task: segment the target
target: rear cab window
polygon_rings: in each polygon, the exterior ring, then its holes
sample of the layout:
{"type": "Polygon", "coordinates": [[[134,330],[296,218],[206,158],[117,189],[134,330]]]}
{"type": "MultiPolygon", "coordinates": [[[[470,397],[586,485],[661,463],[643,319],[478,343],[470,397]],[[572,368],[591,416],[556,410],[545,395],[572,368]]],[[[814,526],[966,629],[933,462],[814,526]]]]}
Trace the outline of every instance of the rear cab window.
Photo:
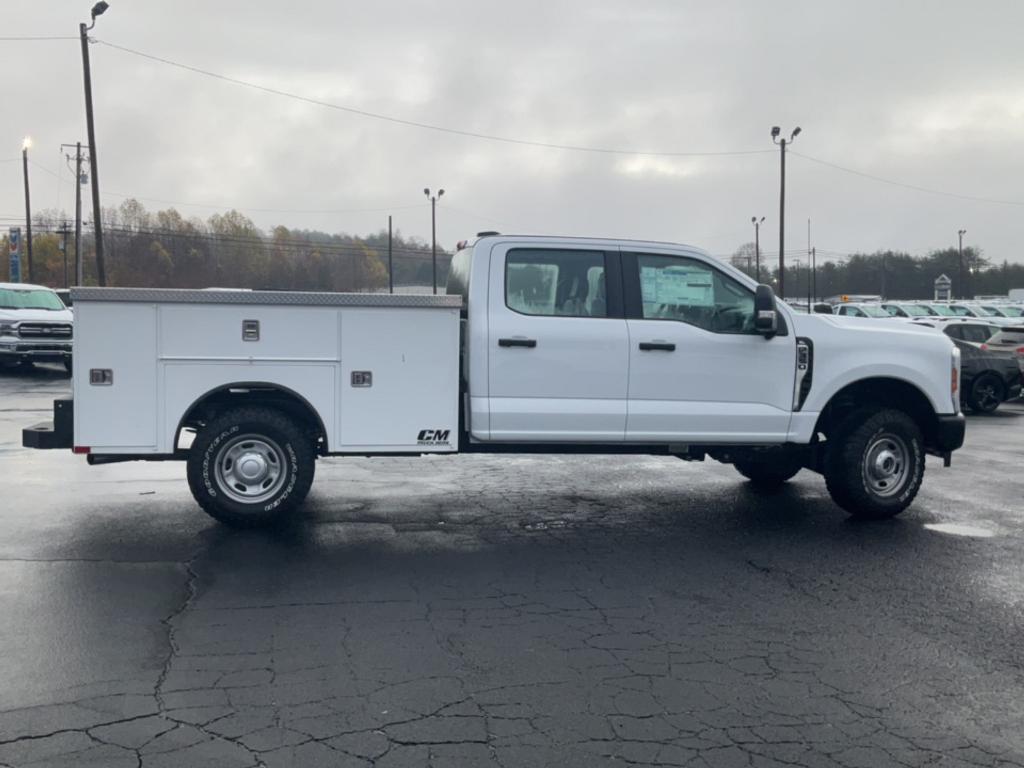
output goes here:
{"type": "Polygon", "coordinates": [[[609,318],[607,299],[607,280],[605,254],[599,251],[546,249],[513,249],[507,253],[505,273],[505,305],[512,311],[526,315],[560,317],[584,317],[609,318]]]}

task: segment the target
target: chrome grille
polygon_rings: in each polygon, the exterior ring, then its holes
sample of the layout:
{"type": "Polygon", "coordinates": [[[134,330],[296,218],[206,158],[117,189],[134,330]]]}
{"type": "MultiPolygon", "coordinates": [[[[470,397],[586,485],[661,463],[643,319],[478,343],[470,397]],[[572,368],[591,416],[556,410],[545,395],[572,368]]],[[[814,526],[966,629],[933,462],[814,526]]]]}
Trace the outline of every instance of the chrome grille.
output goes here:
{"type": "Polygon", "coordinates": [[[72,338],[72,325],[68,324],[25,322],[18,324],[18,334],[20,338],[27,339],[68,339],[72,338]]]}

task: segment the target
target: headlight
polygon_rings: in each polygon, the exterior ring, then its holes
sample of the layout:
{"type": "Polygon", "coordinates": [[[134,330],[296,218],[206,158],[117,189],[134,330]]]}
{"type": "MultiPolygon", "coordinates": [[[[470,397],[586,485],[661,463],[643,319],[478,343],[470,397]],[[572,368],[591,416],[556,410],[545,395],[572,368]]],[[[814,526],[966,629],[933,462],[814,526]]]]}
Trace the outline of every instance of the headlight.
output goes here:
{"type": "Polygon", "coordinates": [[[0,335],[16,335],[16,325],[13,323],[0,323],[0,335]]]}

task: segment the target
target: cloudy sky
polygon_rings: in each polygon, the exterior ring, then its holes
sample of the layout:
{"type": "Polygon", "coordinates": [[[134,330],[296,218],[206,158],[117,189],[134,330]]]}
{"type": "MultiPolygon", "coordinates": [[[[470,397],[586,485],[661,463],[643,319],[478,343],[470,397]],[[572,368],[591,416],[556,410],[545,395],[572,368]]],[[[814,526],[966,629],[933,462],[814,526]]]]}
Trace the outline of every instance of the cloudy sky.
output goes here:
{"type": "MultiPolygon", "coordinates": [[[[390,211],[402,233],[429,238],[430,222],[423,187],[445,187],[439,210],[439,240],[447,246],[480,230],[646,238],[691,243],[723,255],[752,238],[751,215],[764,215],[765,250],[778,248],[779,156],[768,135],[772,125],[802,130],[787,163],[787,250],[806,247],[808,217],[818,252],[844,253],[892,247],[918,253],[955,243],[957,228],[994,260],[1024,261],[1024,4],[1018,0],[731,1],[463,0],[344,2],[336,0],[114,0],[92,33],[103,41],[302,97],[429,125],[532,142],[623,150],[619,153],[563,150],[488,140],[392,123],[240,86],[97,44],[91,47],[101,184],[105,206],[135,195],[153,209],[173,204],[186,214],[203,216],[235,206],[265,228],[275,224],[363,234],[382,228],[390,211]],[[814,162],[807,157],[904,184],[986,200],[963,199],[886,184],[814,162]]],[[[0,70],[5,100],[0,128],[0,161],[16,160],[24,134],[33,136],[31,176],[34,206],[73,208],[71,180],[57,147],[86,137],[78,41],[0,42],[0,70]]],[[[4,0],[3,35],[74,35],[92,0],[4,0]]],[[[20,162],[0,162],[0,223],[24,212],[20,162]]]]}

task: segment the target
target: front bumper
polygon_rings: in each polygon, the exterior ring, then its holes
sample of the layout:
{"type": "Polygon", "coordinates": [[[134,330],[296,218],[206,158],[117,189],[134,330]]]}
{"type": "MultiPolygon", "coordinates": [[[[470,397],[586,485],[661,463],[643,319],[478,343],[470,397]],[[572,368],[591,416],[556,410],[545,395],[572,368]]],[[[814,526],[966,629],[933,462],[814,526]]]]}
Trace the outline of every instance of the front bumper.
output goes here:
{"type": "Polygon", "coordinates": [[[70,359],[72,355],[72,344],[68,342],[4,341],[0,341],[0,360],[23,362],[60,362],[70,359]]]}
{"type": "Polygon", "coordinates": [[[930,448],[939,453],[947,453],[959,449],[963,444],[965,435],[966,421],[963,413],[948,415],[938,415],[933,439],[930,448]]]}

